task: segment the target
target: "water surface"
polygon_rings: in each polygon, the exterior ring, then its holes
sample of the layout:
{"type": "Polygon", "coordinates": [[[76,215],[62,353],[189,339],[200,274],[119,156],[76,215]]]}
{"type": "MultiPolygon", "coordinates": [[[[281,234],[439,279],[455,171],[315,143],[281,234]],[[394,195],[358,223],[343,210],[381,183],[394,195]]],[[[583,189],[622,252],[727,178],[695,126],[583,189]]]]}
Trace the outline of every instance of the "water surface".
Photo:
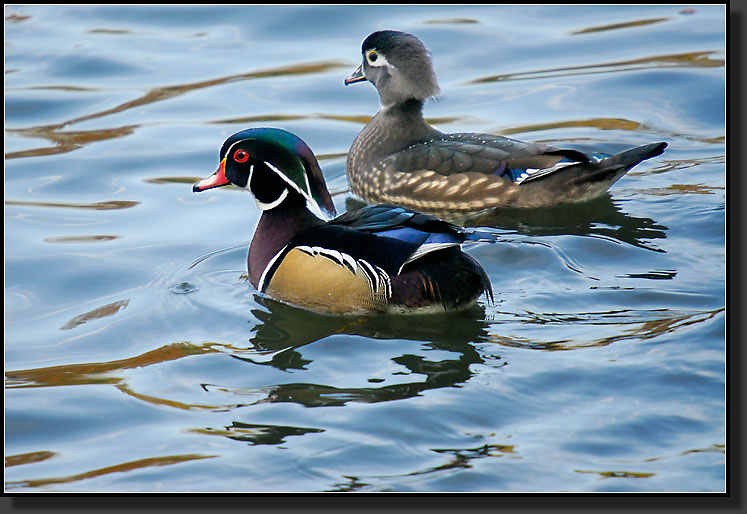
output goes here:
{"type": "Polygon", "coordinates": [[[5,6],[5,455],[6,492],[494,491],[498,492],[719,491],[725,490],[725,10],[723,6],[47,6],[5,6]],[[193,196],[190,183],[213,172],[224,138],[248,126],[275,126],[297,133],[317,154],[339,211],[358,204],[347,189],[344,154],[379,104],[371,84],[343,87],[343,80],[359,63],[360,43],[371,32],[384,27],[413,32],[431,49],[443,97],[426,105],[426,117],[443,131],[481,131],[611,152],[662,139],[670,144],[664,155],[638,165],[603,198],[573,207],[503,212],[473,222],[497,229],[503,242],[468,248],[489,273],[497,299],[459,313],[421,317],[331,317],[300,311],[257,295],[246,279],[246,250],[259,215],[250,196],[229,188],[193,196]]]}

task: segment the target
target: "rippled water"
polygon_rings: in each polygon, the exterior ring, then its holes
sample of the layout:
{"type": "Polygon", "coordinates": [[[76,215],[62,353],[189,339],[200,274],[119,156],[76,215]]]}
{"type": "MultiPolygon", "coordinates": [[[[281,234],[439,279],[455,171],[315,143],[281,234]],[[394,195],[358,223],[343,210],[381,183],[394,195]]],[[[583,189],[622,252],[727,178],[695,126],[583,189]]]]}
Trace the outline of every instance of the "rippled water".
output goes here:
{"type": "Polygon", "coordinates": [[[723,491],[725,487],[725,10],[723,6],[5,6],[5,337],[5,491],[71,491],[723,491]],[[497,299],[461,313],[420,317],[337,318],[300,311],[258,296],[245,278],[246,249],[259,214],[249,196],[232,189],[192,195],[191,183],[216,169],[218,148],[226,136],[248,126],[277,126],[299,134],[318,155],[339,211],[356,204],[347,189],[343,160],[352,140],[379,105],[370,83],[344,88],[342,80],[358,63],[361,40],[380,27],[415,32],[431,49],[444,97],[426,105],[426,117],[442,130],[500,133],[527,140],[580,145],[610,151],[659,140],[669,141],[667,152],[634,168],[606,197],[583,205],[499,213],[474,223],[498,228],[504,242],[468,249],[488,270],[497,299]]]}

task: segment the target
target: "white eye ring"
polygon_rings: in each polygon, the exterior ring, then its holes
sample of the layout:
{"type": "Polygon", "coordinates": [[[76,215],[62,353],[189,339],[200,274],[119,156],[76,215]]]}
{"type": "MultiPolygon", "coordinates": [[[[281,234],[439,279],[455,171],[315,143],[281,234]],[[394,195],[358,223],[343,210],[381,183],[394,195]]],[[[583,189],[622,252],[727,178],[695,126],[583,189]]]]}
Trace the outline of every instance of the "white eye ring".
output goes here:
{"type": "Polygon", "coordinates": [[[369,50],[366,54],[366,61],[370,66],[375,67],[388,66],[389,64],[382,54],[374,50],[369,50]]]}

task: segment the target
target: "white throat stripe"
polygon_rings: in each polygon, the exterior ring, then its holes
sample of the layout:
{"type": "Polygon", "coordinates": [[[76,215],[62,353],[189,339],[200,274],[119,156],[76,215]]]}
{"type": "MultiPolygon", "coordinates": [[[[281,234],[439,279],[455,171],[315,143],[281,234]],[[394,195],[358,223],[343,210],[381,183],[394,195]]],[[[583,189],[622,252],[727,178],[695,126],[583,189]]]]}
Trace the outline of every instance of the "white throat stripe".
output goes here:
{"type": "Polygon", "coordinates": [[[255,197],[255,201],[257,205],[260,210],[265,211],[270,210],[276,207],[282,203],[288,195],[288,190],[289,189],[285,188],[277,199],[270,203],[264,203],[255,197]]]}

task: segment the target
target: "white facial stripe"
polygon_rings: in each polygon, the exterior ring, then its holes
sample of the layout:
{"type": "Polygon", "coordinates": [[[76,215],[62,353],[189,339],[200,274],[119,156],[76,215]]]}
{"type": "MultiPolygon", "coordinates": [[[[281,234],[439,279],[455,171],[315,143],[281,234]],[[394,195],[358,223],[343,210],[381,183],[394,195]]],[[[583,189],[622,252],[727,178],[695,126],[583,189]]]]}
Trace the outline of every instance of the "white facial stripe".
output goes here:
{"type": "MultiPolygon", "coordinates": [[[[269,162],[265,161],[264,163],[272,170],[285,182],[289,185],[297,192],[309,200],[308,194],[300,189],[296,183],[289,178],[279,169],[269,162]]],[[[306,184],[308,187],[308,179],[306,184]]]]}
{"type": "Polygon", "coordinates": [[[252,164],[250,167],[249,174],[246,186],[243,188],[251,192],[251,188],[250,186],[254,169],[254,165],[252,164]]]}
{"type": "MultiPolygon", "coordinates": [[[[240,140],[233,143],[227,150],[224,157],[227,161],[233,159],[232,152],[234,147],[240,143],[244,140],[240,140]]],[[[250,186],[251,182],[252,175],[254,168],[253,163],[250,167],[249,175],[247,180],[247,184],[242,188],[251,192],[250,186]]]]}
{"type": "Polygon", "coordinates": [[[298,187],[298,185],[289,178],[281,171],[276,167],[270,163],[265,161],[265,164],[271,169],[283,180],[293,188],[297,192],[303,196],[312,207],[316,215],[322,219],[326,219],[326,217],[321,210],[321,209],[314,199],[307,193],[310,189],[308,174],[304,173],[304,177],[306,189],[306,191],[303,191],[298,187]]]}
{"type": "MultiPolygon", "coordinates": [[[[306,199],[312,207],[315,214],[322,219],[327,219],[327,217],[322,211],[320,207],[312,197],[301,189],[281,171],[269,162],[263,161],[267,166],[275,172],[278,176],[306,199]]],[[[250,168],[248,180],[244,189],[251,191],[250,185],[254,168],[253,163],[250,168]]],[[[256,201],[261,210],[264,206],[272,206],[262,210],[270,209],[277,205],[276,203],[266,204],[256,201]]],[[[235,141],[228,149],[225,157],[229,157],[234,147],[242,141],[235,141]]],[[[308,175],[304,173],[305,186],[307,191],[310,191],[310,187],[308,175]]],[[[276,202],[281,203],[287,194],[287,190],[276,202]]]]}
{"type": "MultiPolygon", "coordinates": [[[[284,189],[277,199],[269,203],[265,203],[260,201],[256,196],[254,196],[256,204],[260,210],[265,211],[270,210],[276,207],[282,203],[284,199],[288,196],[288,189],[284,189]]],[[[250,165],[248,181],[244,189],[251,191],[251,183],[254,170],[254,164],[250,165]]]]}
{"type": "Polygon", "coordinates": [[[280,196],[274,201],[270,203],[264,203],[260,201],[255,197],[255,201],[257,205],[260,210],[265,211],[270,210],[276,207],[282,203],[288,195],[288,189],[284,189],[280,196]]]}
{"type": "MultiPolygon", "coordinates": [[[[294,188],[298,192],[308,199],[309,199],[308,195],[301,191],[296,184],[292,181],[282,172],[276,167],[269,162],[264,161],[267,166],[274,171],[275,171],[278,176],[294,188]]],[[[236,145],[242,142],[242,140],[233,143],[228,149],[226,153],[227,158],[231,153],[231,152],[236,145]]],[[[251,178],[254,166],[252,165],[250,169],[249,179],[247,183],[247,189],[251,181],[251,178]]],[[[308,179],[308,175],[304,174],[305,183],[307,190],[310,190],[308,179]]]]}
{"type": "Polygon", "coordinates": [[[233,158],[232,153],[233,148],[238,144],[244,141],[242,140],[238,140],[233,143],[227,150],[224,156],[224,158],[231,159],[233,158]]]}

